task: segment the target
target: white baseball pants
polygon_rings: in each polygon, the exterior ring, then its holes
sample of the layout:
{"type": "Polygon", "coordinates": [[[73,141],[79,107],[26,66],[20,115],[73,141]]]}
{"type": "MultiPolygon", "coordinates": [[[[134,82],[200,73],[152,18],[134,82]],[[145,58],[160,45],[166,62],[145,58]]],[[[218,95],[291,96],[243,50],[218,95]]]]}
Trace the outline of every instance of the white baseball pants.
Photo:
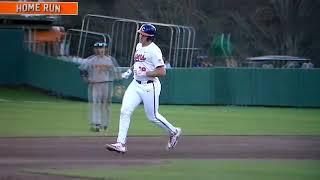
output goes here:
{"type": "Polygon", "coordinates": [[[131,116],[133,112],[140,103],[143,102],[146,115],[149,120],[162,128],[167,131],[168,134],[173,134],[176,132],[176,128],[170,123],[158,112],[159,104],[159,99],[161,88],[160,80],[155,81],[152,83],[147,83],[145,82],[140,84],[135,80],[133,80],[128,87],[125,93],[122,101],[122,105],[120,115],[119,130],[117,142],[124,144],[126,143],[127,132],[130,125],[131,116]]]}

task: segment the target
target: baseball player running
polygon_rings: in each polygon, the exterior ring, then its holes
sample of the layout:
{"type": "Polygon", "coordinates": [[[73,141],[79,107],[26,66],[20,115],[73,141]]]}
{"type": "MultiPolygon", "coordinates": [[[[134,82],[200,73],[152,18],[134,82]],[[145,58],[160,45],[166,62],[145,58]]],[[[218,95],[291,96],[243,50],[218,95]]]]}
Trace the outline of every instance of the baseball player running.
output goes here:
{"type": "Polygon", "coordinates": [[[88,57],[87,62],[80,66],[81,71],[80,72],[84,79],[88,84],[88,98],[90,106],[91,113],[90,114],[90,122],[91,130],[95,132],[101,132],[102,128],[106,131],[110,120],[111,112],[110,110],[113,91],[113,81],[117,75],[117,69],[118,65],[114,58],[113,58],[107,54],[107,44],[105,43],[98,42],[94,44],[94,49],[95,55],[88,57]]]}
{"type": "MultiPolygon", "coordinates": [[[[139,36],[139,42],[136,47],[136,51],[134,57],[134,64],[133,66],[134,78],[128,87],[123,98],[120,116],[118,137],[116,143],[112,144],[106,144],[106,148],[111,151],[115,151],[121,153],[127,152],[126,143],[127,134],[130,123],[130,118],[133,112],[140,103],[143,102],[146,115],[149,120],[164,129],[169,135],[169,140],[167,146],[167,150],[173,149],[176,145],[181,134],[181,128],[174,126],[170,123],[158,112],[159,104],[159,97],[161,89],[161,85],[158,77],[167,75],[164,67],[164,63],[162,57],[162,53],[158,46],[153,42],[156,31],[156,28],[150,24],[145,24],[138,30],[139,36]]],[[[131,73],[131,69],[130,69],[121,76],[127,79],[131,73]]]]}

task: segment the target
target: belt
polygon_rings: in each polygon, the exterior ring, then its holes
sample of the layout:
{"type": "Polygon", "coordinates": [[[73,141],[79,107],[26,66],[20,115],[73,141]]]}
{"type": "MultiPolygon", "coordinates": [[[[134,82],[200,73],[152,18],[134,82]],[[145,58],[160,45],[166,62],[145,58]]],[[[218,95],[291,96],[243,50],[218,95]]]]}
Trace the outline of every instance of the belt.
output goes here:
{"type": "Polygon", "coordinates": [[[142,84],[147,84],[155,82],[151,80],[146,81],[142,81],[136,80],[137,83],[142,84]]]}

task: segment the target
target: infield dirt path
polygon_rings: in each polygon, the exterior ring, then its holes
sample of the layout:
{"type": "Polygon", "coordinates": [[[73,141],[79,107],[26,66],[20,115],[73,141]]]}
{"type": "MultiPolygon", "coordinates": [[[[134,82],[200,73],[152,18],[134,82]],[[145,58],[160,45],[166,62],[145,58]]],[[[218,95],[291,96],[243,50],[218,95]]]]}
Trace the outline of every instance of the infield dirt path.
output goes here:
{"type": "Polygon", "coordinates": [[[180,140],[175,150],[169,152],[164,149],[167,142],[167,137],[162,136],[160,137],[129,137],[128,142],[128,154],[122,155],[108,151],[104,148],[104,144],[114,142],[115,137],[65,137],[43,138],[0,138],[0,179],[74,179],[69,177],[56,177],[45,175],[30,174],[25,171],[26,169],[30,170],[53,169],[65,169],[95,167],[122,166],[131,165],[140,165],[154,163],[164,163],[165,160],[174,159],[254,159],[258,158],[269,159],[315,159],[320,160],[320,136],[183,136],[180,140]]]}

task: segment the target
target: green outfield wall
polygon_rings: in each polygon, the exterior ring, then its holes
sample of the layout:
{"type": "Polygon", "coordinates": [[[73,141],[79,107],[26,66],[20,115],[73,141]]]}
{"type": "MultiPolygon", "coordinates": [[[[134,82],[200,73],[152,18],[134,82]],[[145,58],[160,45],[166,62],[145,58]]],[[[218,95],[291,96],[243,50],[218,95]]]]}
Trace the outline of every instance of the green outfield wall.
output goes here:
{"type": "MultiPolygon", "coordinates": [[[[160,101],[164,104],[186,104],[209,105],[252,105],[275,106],[312,107],[320,107],[320,69],[261,69],[239,68],[212,68],[208,69],[196,68],[187,68],[185,69],[171,69],[167,71],[167,76],[161,78],[162,85],[162,89],[160,101]]],[[[57,59],[28,52],[23,49],[23,34],[21,30],[8,30],[0,29],[0,52],[2,55],[0,61],[0,85],[13,85],[26,84],[35,87],[51,91],[63,96],[87,99],[87,86],[80,77],[78,68],[76,64],[69,62],[62,61],[57,59]]],[[[126,88],[132,79],[122,80],[114,82],[114,102],[120,102],[126,88]]]]}
{"type": "Polygon", "coordinates": [[[77,97],[81,98],[86,99],[87,95],[87,85],[82,80],[79,74],[78,66],[76,64],[63,61],[53,58],[32,53],[27,53],[26,58],[24,64],[24,69],[22,77],[24,83],[31,86],[48,90],[64,96],[77,97]]]}
{"type": "Polygon", "coordinates": [[[23,62],[25,52],[23,48],[23,31],[18,29],[0,29],[0,85],[3,84],[17,84],[21,83],[20,77],[20,71],[21,73],[23,67],[21,63],[23,62]]]}
{"type": "Polygon", "coordinates": [[[210,104],[233,105],[255,105],[278,106],[316,107],[320,107],[320,69],[310,69],[306,70],[300,69],[274,69],[224,68],[214,68],[210,69],[175,69],[167,72],[167,78],[163,78],[163,87],[162,102],[170,104],[210,104]]]}
{"type": "MultiPolygon", "coordinates": [[[[238,68],[239,69],[230,68],[193,69],[171,69],[167,71],[167,76],[161,79],[162,84],[161,103],[168,104],[197,104],[208,105],[212,104],[225,105],[254,105],[277,106],[317,107],[320,107],[320,69],[310,69],[306,70],[300,69],[260,69],[238,68]]],[[[63,95],[68,96],[78,97],[86,99],[87,93],[87,87],[80,77],[77,65],[44,56],[28,53],[27,57],[25,60],[24,70],[22,78],[25,83],[33,86],[57,92],[63,95]]],[[[123,94],[127,86],[131,80],[115,81],[114,98],[114,102],[120,102],[123,94]]]]}

